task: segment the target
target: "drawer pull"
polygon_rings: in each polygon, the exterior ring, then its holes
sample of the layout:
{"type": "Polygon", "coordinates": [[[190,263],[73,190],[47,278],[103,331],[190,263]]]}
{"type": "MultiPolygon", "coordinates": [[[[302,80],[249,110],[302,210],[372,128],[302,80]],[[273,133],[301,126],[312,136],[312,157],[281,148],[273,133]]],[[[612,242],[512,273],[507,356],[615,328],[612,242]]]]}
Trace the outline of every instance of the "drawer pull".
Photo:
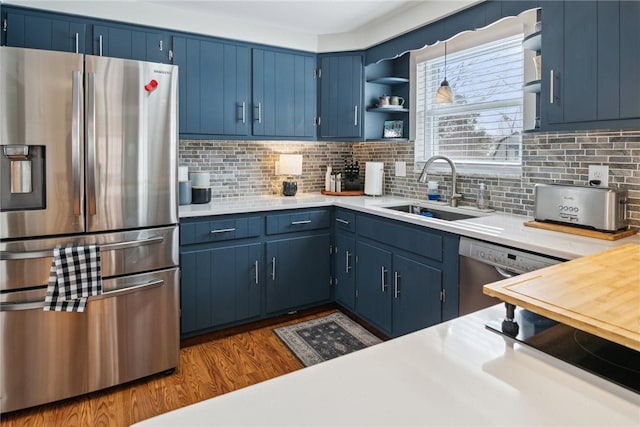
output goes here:
{"type": "Polygon", "coordinates": [[[336,222],[338,222],[345,225],[349,225],[350,223],[351,222],[340,218],[336,218],[336,222]]]}
{"type": "Polygon", "coordinates": [[[220,229],[212,230],[211,229],[210,234],[218,234],[223,233],[232,232],[236,231],[236,228],[228,228],[224,229],[220,229]]]}
{"type": "Polygon", "coordinates": [[[299,221],[293,221],[292,220],[291,225],[300,225],[309,224],[313,221],[309,220],[303,220],[299,221]]]}

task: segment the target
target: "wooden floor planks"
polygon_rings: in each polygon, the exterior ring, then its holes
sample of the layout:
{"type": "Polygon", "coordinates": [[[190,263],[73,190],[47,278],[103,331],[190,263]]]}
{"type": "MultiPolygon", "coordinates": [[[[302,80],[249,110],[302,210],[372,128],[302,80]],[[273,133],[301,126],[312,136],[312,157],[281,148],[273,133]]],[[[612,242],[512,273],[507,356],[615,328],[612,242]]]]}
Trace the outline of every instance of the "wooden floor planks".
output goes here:
{"type": "Polygon", "coordinates": [[[160,374],[101,391],[63,401],[2,415],[0,421],[3,427],[42,426],[126,426],[141,420],[297,370],[304,367],[272,332],[273,328],[326,315],[337,310],[325,306],[320,310],[307,311],[295,317],[281,318],[235,329],[230,331],[219,332],[183,341],[180,356],[180,365],[173,375],[160,374]]]}

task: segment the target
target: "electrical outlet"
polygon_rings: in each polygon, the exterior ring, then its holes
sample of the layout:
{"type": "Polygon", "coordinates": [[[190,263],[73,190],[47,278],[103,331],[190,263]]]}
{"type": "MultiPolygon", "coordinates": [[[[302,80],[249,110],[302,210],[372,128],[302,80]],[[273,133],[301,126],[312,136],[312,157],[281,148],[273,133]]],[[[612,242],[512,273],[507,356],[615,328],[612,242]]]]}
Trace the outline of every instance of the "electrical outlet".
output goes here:
{"type": "Polygon", "coordinates": [[[395,176],[400,177],[405,177],[406,175],[406,162],[402,161],[399,161],[395,162],[395,176]]]}
{"type": "Polygon", "coordinates": [[[608,165],[589,165],[588,179],[589,183],[596,181],[601,181],[597,186],[604,187],[608,186],[608,165]]]}

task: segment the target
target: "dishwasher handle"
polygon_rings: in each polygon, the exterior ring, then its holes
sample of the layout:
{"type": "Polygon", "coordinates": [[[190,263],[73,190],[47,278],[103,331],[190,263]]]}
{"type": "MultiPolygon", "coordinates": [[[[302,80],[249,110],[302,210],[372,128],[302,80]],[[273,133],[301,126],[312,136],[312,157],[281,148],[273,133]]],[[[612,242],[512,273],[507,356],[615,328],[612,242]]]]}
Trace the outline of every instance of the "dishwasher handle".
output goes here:
{"type": "Polygon", "coordinates": [[[494,266],[494,268],[498,273],[501,276],[506,279],[511,278],[519,274],[511,272],[510,272],[506,270],[503,268],[496,266],[494,266]]]}

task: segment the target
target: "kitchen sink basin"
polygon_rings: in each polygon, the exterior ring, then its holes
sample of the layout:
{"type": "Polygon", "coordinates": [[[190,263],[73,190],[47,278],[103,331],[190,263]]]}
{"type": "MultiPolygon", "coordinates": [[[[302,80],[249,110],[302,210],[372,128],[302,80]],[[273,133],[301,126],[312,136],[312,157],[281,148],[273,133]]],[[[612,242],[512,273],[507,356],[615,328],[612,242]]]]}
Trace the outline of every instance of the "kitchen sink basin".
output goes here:
{"type": "Polygon", "coordinates": [[[419,215],[449,221],[453,221],[467,219],[476,217],[477,216],[461,213],[442,210],[423,206],[415,204],[407,204],[404,205],[385,207],[387,209],[419,215]]]}

